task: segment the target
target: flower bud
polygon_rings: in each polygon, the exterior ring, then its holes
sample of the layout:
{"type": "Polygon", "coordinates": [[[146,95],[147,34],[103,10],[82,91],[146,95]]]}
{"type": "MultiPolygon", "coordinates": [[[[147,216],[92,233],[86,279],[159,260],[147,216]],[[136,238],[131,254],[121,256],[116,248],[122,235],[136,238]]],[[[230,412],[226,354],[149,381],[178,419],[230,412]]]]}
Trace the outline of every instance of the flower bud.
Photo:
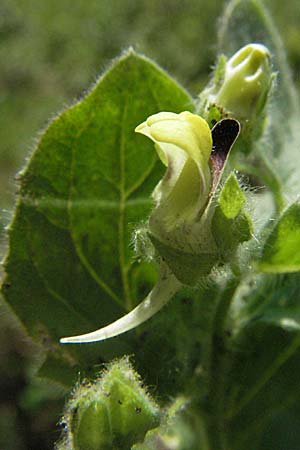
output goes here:
{"type": "Polygon", "coordinates": [[[206,98],[208,102],[208,109],[213,105],[218,107],[226,113],[242,121],[251,119],[252,116],[260,113],[263,109],[270,89],[273,76],[271,71],[269,50],[263,45],[254,43],[244,46],[239,50],[227,61],[223,59],[220,63],[222,66],[216,69],[217,79],[213,83],[203,94],[206,98]]]}
{"type": "Polygon", "coordinates": [[[72,398],[68,404],[64,419],[66,424],[66,435],[57,448],[69,448],[75,450],[112,450],[118,448],[122,449],[129,448],[138,441],[142,440],[146,432],[159,424],[160,414],[158,407],[141,385],[140,378],[133,370],[127,358],[124,358],[111,364],[105,374],[93,383],[80,385],[75,391],[72,398]]]}

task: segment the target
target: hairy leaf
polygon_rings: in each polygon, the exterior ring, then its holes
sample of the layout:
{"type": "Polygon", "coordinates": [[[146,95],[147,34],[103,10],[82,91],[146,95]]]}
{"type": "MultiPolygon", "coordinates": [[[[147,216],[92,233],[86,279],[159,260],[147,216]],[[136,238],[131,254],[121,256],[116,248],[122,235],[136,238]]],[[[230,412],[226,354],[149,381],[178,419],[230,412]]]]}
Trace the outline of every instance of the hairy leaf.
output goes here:
{"type": "Polygon", "coordinates": [[[62,358],[62,365],[69,358],[75,376],[77,363],[85,370],[90,365],[133,350],[133,334],[98,345],[80,346],[59,346],[58,341],[61,336],[80,334],[110,323],[132,308],[150,288],[147,264],[139,264],[133,259],[132,232],[147,215],[151,207],[150,194],[162,174],[151,144],[134,134],[134,128],[148,116],[162,110],[178,112],[193,108],[189,95],[168,76],[150,61],[130,51],[112,65],[83,99],[53,120],[42,135],[28,164],[20,176],[20,192],[14,218],[9,230],[9,252],[5,262],[6,276],[2,289],[6,299],[23,322],[31,335],[44,342],[48,350],[68,355],[68,358],[62,358]]]}
{"type": "Polygon", "coordinates": [[[265,272],[282,273],[300,271],[300,256],[299,252],[300,244],[300,205],[296,203],[288,208],[276,224],[265,243],[261,259],[259,262],[259,268],[265,272]]]}
{"type": "Polygon", "coordinates": [[[251,238],[252,230],[252,224],[251,219],[247,213],[242,209],[246,201],[246,198],[240,187],[235,175],[232,173],[226,181],[219,195],[212,221],[212,233],[217,244],[221,259],[226,261],[242,242],[249,240],[251,238]]]}
{"type": "MultiPolygon", "coordinates": [[[[300,393],[298,380],[300,347],[300,319],[299,296],[300,279],[298,274],[289,274],[284,276],[274,275],[262,275],[256,279],[255,288],[251,279],[239,289],[236,296],[233,326],[233,336],[229,341],[227,350],[226,393],[224,400],[224,419],[227,424],[227,439],[231,443],[230,448],[238,450],[248,448],[250,439],[254,438],[253,447],[259,449],[264,449],[267,442],[272,438],[270,432],[278,418],[290,411],[289,417],[296,420],[299,415],[299,401],[300,393]]],[[[282,424],[282,433],[288,433],[288,423],[282,424]]]]}
{"type": "Polygon", "coordinates": [[[235,219],[239,213],[244,205],[246,201],[245,195],[244,195],[234,174],[231,174],[228,178],[219,196],[218,201],[220,208],[225,217],[229,219],[235,219]]]}

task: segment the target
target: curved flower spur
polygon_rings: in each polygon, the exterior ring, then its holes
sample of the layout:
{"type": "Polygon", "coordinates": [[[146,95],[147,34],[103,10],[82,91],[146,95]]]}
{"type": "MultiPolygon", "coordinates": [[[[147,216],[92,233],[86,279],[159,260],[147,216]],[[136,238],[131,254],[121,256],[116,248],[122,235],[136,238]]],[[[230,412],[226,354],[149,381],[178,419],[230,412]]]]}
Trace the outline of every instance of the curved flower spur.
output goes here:
{"type": "MultiPolygon", "coordinates": [[[[167,249],[171,249],[171,253],[177,252],[179,259],[189,250],[189,254],[201,259],[204,264],[206,276],[219,262],[219,257],[216,247],[212,253],[212,260],[207,264],[199,252],[202,244],[199,239],[203,228],[210,228],[209,212],[213,194],[218,185],[222,171],[230,149],[239,134],[239,123],[233,119],[225,119],[217,123],[211,131],[207,122],[198,115],[186,111],[179,114],[168,112],[161,112],[151,116],[144,122],[137,127],[135,131],[148,137],[154,142],[157,153],[162,162],[167,168],[165,175],[155,188],[153,194],[155,205],[149,220],[149,234],[158,252],[162,257],[161,246],[165,245],[167,249]]],[[[180,263],[177,268],[176,255],[171,258],[164,254],[161,262],[159,280],[153,289],[141,303],[129,313],[105,327],[90,333],[77,336],[62,338],[60,343],[86,343],[100,341],[119,335],[136,327],[150,318],[164,306],[184,284],[194,284],[198,275],[192,280],[186,277],[184,264],[180,263]]],[[[203,240],[207,241],[208,230],[203,240]]],[[[209,240],[213,241],[212,235],[209,240]]]]}

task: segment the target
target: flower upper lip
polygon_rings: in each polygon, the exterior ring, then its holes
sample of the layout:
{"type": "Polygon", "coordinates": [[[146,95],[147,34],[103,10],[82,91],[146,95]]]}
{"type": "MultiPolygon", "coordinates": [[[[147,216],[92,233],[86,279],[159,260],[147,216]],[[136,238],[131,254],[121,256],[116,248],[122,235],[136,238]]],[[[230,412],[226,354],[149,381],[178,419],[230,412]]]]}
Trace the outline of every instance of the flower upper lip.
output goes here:
{"type": "Polygon", "coordinates": [[[211,172],[209,162],[212,146],[212,139],[210,130],[206,121],[196,114],[185,111],[179,114],[171,112],[161,112],[151,116],[134,130],[148,137],[154,142],[158,155],[163,163],[167,168],[166,174],[154,191],[153,195],[157,208],[161,210],[160,218],[168,230],[181,221],[187,222],[196,218],[206,203],[211,187],[211,172]]]}
{"type": "MultiPolygon", "coordinates": [[[[164,149],[163,144],[172,144],[183,150],[197,163],[207,163],[210,156],[212,144],[211,134],[207,122],[199,116],[186,111],[179,114],[168,112],[161,112],[151,116],[143,123],[136,127],[135,131],[145,135],[151,139],[161,147],[164,154],[164,149]]],[[[166,158],[159,154],[164,164],[168,164],[166,158]]]]}

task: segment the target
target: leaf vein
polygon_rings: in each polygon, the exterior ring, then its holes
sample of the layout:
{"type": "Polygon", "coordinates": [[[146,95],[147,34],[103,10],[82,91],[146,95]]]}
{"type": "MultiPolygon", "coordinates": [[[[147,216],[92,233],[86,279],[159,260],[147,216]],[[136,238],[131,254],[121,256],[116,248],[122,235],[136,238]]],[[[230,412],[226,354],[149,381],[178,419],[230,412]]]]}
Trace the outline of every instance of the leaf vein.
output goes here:
{"type": "Polygon", "coordinates": [[[120,142],[120,152],[119,156],[120,160],[120,194],[119,217],[118,229],[119,241],[119,262],[120,268],[126,307],[128,311],[132,309],[132,301],[130,293],[128,278],[128,273],[125,268],[125,235],[124,231],[125,225],[125,206],[126,202],[125,185],[125,127],[124,125],[127,114],[128,100],[128,96],[126,96],[124,104],[123,114],[121,119],[120,142]]]}
{"type": "MultiPolygon", "coordinates": [[[[71,150],[70,182],[68,201],[68,209],[70,220],[70,234],[77,254],[83,265],[98,284],[113,300],[124,308],[121,300],[106,283],[102,279],[94,269],[88,261],[81,250],[80,246],[78,244],[76,237],[73,232],[72,221],[71,209],[73,205],[72,200],[72,190],[74,186],[74,177],[75,155],[75,145],[72,145],[71,150]]],[[[90,120],[78,133],[76,137],[78,138],[88,126],[92,119],[93,114],[91,114],[90,120]]]]}

